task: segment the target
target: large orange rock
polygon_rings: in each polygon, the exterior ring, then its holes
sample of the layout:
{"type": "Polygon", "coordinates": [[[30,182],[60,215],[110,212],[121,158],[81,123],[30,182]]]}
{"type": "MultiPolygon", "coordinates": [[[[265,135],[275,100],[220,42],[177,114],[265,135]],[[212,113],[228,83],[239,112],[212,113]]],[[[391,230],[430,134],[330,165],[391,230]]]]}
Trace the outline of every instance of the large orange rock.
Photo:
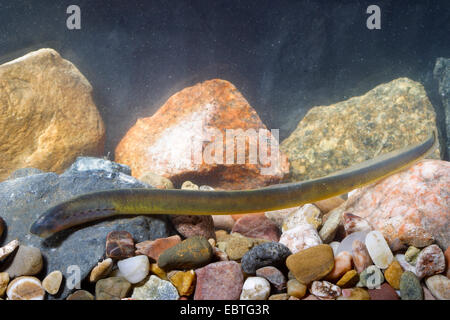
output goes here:
{"type": "Polygon", "coordinates": [[[120,142],[115,151],[115,161],[131,166],[133,176],[139,178],[147,172],[152,172],[168,178],[178,187],[186,179],[198,184],[206,184],[216,188],[233,189],[256,188],[279,182],[289,170],[288,158],[278,151],[278,140],[267,129],[255,111],[241,94],[229,81],[214,79],[186,88],[175,94],[151,117],[139,119],[120,142]],[[239,138],[227,138],[230,129],[242,129],[241,133],[235,132],[239,138]],[[267,146],[267,139],[272,145],[267,154],[261,147],[267,146]],[[243,148],[234,148],[243,137],[243,148]],[[261,154],[250,152],[256,147],[263,152],[261,154]],[[264,134],[265,140],[258,139],[258,133],[264,134]],[[241,152],[242,159],[237,152],[241,152]],[[251,158],[252,154],[258,158],[251,158]],[[264,144],[258,142],[263,140],[264,144]]]}
{"type": "Polygon", "coordinates": [[[0,181],[5,179],[16,169],[27,167],[32,167],[47,171],[61,172],[69,166],[79,155],[103,155],[105,130],[101,117],[92,99],[92,87],[88,81],[71,62],[64,59],[55,51],[51,49],[42,49],[30,53],[22,57],[4,64],[0,66],[0,181]]]}
{"type": "Polygon", "coordinates": [[[422,248],[429,245],[435,241],[444,251],[450,244],[450,162],[438,160],[424,160],[408,169],[393,175],[379,182],[357,190],[351,194],[346,202],[336,209],[342,212],[350,212],[364,218],[376,229],[381,231],[393,250],[397,250],[408,245],[422,248]]]}

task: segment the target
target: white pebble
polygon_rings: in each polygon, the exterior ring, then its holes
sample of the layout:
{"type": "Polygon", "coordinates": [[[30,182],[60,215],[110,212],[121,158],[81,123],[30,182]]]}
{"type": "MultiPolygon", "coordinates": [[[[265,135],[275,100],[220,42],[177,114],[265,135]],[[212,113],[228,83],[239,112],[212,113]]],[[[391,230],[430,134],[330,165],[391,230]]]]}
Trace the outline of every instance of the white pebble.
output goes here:
{"type": "Polygon", "coordinates": [[[143,255],[139,255],[137,256],[118,261],[117,265],[121,274],[131,283],[137,283],[143,280],[149,274],[150,264],[147,256],[143,255]]]}
{"type": "Polygon", "coordinates": [[[261,277],[248,277],[244,283],[241,294],[240,300],[265,300],[269,297],[270,293],[270,283],[265,279],[261,277]]]}
{"type": "Polygon", "coordinates": [[[389,265],[394,261],[394,257],[383,235],[378,231],[372,231],[367,234],[365,241],[366,246],[369,254],[374,264],[381,269],[385,269],[389,267],[389,265]]]}

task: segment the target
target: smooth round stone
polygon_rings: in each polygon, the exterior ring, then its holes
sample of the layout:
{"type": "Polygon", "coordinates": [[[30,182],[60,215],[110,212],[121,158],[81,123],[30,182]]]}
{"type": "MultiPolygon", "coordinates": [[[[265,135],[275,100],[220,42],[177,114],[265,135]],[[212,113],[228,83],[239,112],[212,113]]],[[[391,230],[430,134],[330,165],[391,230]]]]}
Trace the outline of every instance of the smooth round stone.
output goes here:
{"type": "Polygon", "coordinates": [[[135,287],[132,294],[131,298],[138,300],[178,300],[179,296],[178,292],[175,286],[171,282],[158,278],[157,276],[151,275],[149,279],[146,283],[141,286],[135,287]]]}
{"type": "Polygon", "coordinates": [[[67,300],[93,300],[95,299],[93,295],[89,292],[85,290],[78,290],[73,293],[69,295],[66,299],[67,300]]]}
{"type": "Polygon", "coordinates": [[[158,259],[157,263],[160,268],[166,271],[174,270],[183,270],[200,268],[210,263],[213,256],[213,250],[210,244],[206,238],[201,236],[195,236],[189,238],[174,246],[162,252],[158,259]]]}
{"type": "Polygon", "coordinates": [[[284,267],[287,257],[292,253],[287,247],[282,244],[275,242],[268,242],[256,246],[251,249],[243,256],[241,260],[241,264],[242,270],[246,273],[250,275],[254,275],[257,269],[267,266],[272,266],[276,267],[280,269],[284,267]]]}
{"type": "Polygon", "coordinates": [[[135,248],[134,241],[132,236],[129,232],[125,231],[112,231],[108,233],[106,241],[106,257],[116,259],[121,259],[128,258],[134,256],[135,252],[135,248]]]}
{"type": "Polygon", "coordinates": [[[433,244],[425,248],[418,254],[415,267],[416,269],[416,274],[419,279],[421,279],[427,276],[431,276],[437,274],[439,274],[445,271],[445,257],[443,251],[437,245],[433,244]]]}
{"type": "Polygon", "coordinates": [[[372,231],[367,234],[365,241],[365,244],[371,258],[375,265],[381,269],[385,269],[389,267],[390,264],[394,261],[394,257],[391,250],[382,233],[378,231],[372,231]]]}
{"type": "MultiPolygon", "coordinates": [[[[319,232],[319,235],[324,243],[328,243],[332,241],[335,237],[341,221],[341,211],[339,210],[335,210],[328,214],[329,215],[319,232]]],[[[349,251],[347,250],[342,250],[345,251],[349,251]]]]}
{"type": "Polygon", "coordinates": [[[394,289],[398,290],[400,287],[400,280],[402,273],[403,275],[403,270],[399,262],[395,260],[394,261],[385,271],[384,274],[386,280],[394,289]]]}
{"type": "Polygon", "coordinates": [[[141,281],[146,278],[149,273],[150,265],[148,257],[144,255],[137,256],[118,261],[117,265],[122,275],[131,283],[137,283],[141,281]]]}
{"type": "Polygon", "coordinates": [[[43,266],[43,260],[42,255],[39,248],[31,247],[20,245],[15,255],[11,264],[4,272],[7,272],[10,276],[12,278],[20,276],[25,276],[36,275],[42,270],[43,266]]]}
{"type": "Polygon", "coordinates": [[[301,283],[297,280],[296,279],[292,279],[287,282],[287,294],[290,296],[292,296],[300,299],[304,297],[306,293],[307,289],[307,286],[301,283]]]}
{"type": "Polygon", "coordinates": [[[110,277],[105,279],[102,279],[96,282],[95,291],[95,296],[96,300],[119,300],[126,297],[131,288],[131,283],[122,277],[110,277]]]}
{"type": "Polygon", "coordinates": [[[22,276],[15,279],[9,283],[7,290],[7,296],[9,300],[43,300],[45,295],[45,291],[39,279],[29,276],[22,276]]]}
{"type": "Polygon", "coordinates": [[[215,229],[221,229],[229,231],[231,231],[235,223],[235,220],[230,216],[232,215],[212,215],[214,225],[215,229]]]}
{"type": "Polygon", "coordinates": [[[335,257],[334,266],[331,272],[327,275],[325,279],[329,281],[334,282],[340,279],[344,274],[352,269],[352,256],[349,252],[345,251],[342,252],[341,252],[336,256],[335,257]]]}
{"type": "Polygon", "coordinates": [[[91,282],[95,282],[99,280],[108,276],[112,270],[113,266],[113,261],[110,257],[98,263],[96,267],[93,268],[90,274],[89,281],[91,282]]]}
{"type": "Polygon", "coordinates": [[[363,286],[369,288],[367,289],[372,289],[379,288],[384,281],[384,277],[383,274],[380,269],[376,266],[372,265],[365,269],[360,275],[360,284],[363,286]]]}
{"type": "Polygon", "coordinates": [[[265,300],[269,297],[270,293],[270,283],[265,279],[261,277],[250,277],[245,280],[240,297],[240,300],[265,300]]]}
{"type": "Polygon", "coordinates": [[[356,270],[351,270],[347,272],[342,276],[342,278],[335,284],[338,286],[342,288],[351,288],[355,286],[358,283],[359,279],[359,275],[356,270]]]}
{"type": "Polygon", "coordinates": [[[400,281],[400,294],[402,300],[423,300],[424,296],[423,295],[423,290],[419,280],[415,274],[409,271],[405,271],[402,275],[400,281]]]}
{"type": "Polygon", "coordinates": [[[297,280],[304,284],[308,284],[316,280],[322,279],[324,277],[334,268],[334,259],[333,252],[330,246],[326,244],[320,245],[303,250],[295,254],[290,255],[286,260],[286,264],[288,268],[293,274],[297,280]]]}
{"type": "Polygon", "coordinates": [[[56,270],[46,276],[44,280],[42,281],[42,285],[46,292],[47,292],[52,295],[55,295],[59,290],[62,282],[63,276],[61,272],[62,271],[56,270]]]}
{"type": "Polygon", "coordinates": [[[256,270],[256,276],[259,277],[265,278],[271,285],[274,288],[276,292],[280,292],[286,289],[286,278],[282,272],[276,268],[272,266],[267,266],[256,270]]]}
{"type": "Polygon", "coordinates": [[[317,297],[322,300],[330,300],[335,299],[342,294],[341,293],[341,288],[327,281],[314,281],[311,286],[311,290],[310,288],[311,293],[317,297]]]}
{"type": "Polygon", "coordinates": [[[353,241],[358,240],[364,243],[368,232],[356,232],[347,236],[341,241],[339,246],[337,250],[336,251],[336,255],[343,251],[352,252],[352,249],[353,241]]]}
{"type": "Polygon", "coordinates": [[[427,287],[431,292],[434,297],[439,300],[450,300],[450,279],[445,276],[441,275],[435,275],[430,277],[425,280],[425,283],[427,287]]]}
{"type": "Polygon", "coordinates": [[[4,295],[8,286],[8,285],[10,278],[8,274],[9,273],[4,272],[0,272],[0,297],[4,295]]]}

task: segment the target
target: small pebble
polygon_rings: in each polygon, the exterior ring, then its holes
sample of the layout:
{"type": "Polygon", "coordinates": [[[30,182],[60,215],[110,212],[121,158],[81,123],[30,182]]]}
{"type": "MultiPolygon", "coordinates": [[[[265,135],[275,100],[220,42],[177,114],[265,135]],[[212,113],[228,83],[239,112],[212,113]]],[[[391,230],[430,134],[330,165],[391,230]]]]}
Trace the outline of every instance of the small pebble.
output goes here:
{"type": "Polygon", "coordinates": [[[265,239],[271,241],[278,242],[280,238],[280,231],[277,225],[265,216],[266,215],[249,214],[238,219],[234,225],[232,229],[232,233],[236,232],[246,237],[252,238],[265,239]]]}
{"type": "Polygon", "coordinates": [[[332,270],[325,278],[328,281],[334,282],[340,279],[344,274],[352,269],[352,256],[349,252],[345,251],[343,251],[338,254],[334,259],[334,266],[332,270]]]}
{"type": "Polygon", "coordinates": [[[290,213],[284,220],[282,226],[282,231],[284,232],[288,230],[296,227],[300,225],[309,224],[316,230],[322,225],[322,214],[320,210],[315,205],[311,204],[307,204],[290,213]]]}
{"type": "Polygon", "coordinates": [[[414,266],[416,265],[417,258],[421,250],[413,246],[410,246],[405,253],[405,261],[414,266]]]}
{"type": "Polygon", "coordinates": [[[136,244],[136,250],[135,255],[146,255],[154,261],[157,261],[161,253],[166,250],[180,243],[181,243],[181,239],[179,235],[176,235],[165,238],[161,238],[154,240],[149,240],[141,242],[136,244]]]}
{"type": "Polygon", "coordinates": [[[425,281],[425,283],[427,287],[431,292],[434,297],[439,300],[450,300],[450,279],[443,275],[433,275],[435,276],[428,277],[425,281]]]}
{"type": "Polygon", "coordinates": [[[8,286],[9,280],[10,280],[9,275],[7,272],[0,272],[0,297],[2,297],[5,293],[8,286]]]}
{"type": "Polygon", "coordinates": [[[400,264],[397,260],[394,260],[389,267],[385,270],[384,275],[384,276],[386,280],[394,289],[399,290],[400,288],[400,280],[402,273],[403,275],[403,270],[400,264]]]}
{"type": "Polygon", "coordinates": [[[9,300],[43,300],[45,295],[45,291],[39,279],[29,276],[21,276],[11,281],[8,286],[7,291],[7,296],[9,300]]]}
{"type": "Polygon", "coordinates": [[[332,247],[334,256],[338,255],[337,254],[337,249],[339,248],[340,244],[340,242],[336,241],[334,241],[328,244],[332,247]]]}
{"type": "Polygon", "coordinates": [[[377,266],[373,265],[365,269],[360,275],[360,284],[363,286],[369,288],[367,289],[372,289],[379,288],[384,281],[384,277],[382,272],[381,271],[377,266]]]}
{"type": "Polygon", "coordinates": [[[290,296],[292,296],[300,299],[304,297],[307,291],[307,286],[301,283],[297,280],[296,279],[292,279],[287,282],[287,294],[290,296]]]}
{"type": "Polygon", "coordinates": [[[176,270],[177,271],[172,271],[167,274],[168,279],[176,288],[180,296],[190,296],[194,292],[196,279],[196,275],[194,270],[189,270],[184,272],[176,270]]]}
{"type": "Polygon", "coordinates": [[[231,231],[235,223],[235,220],[230,216],[232,215],[214,215],[212,216],[215,229],[221,229],[229,231],[231,231]]]}
{"type": "Polygon", "coordinates": [[[144,284],[140,286],[134,288],[131,298],[138,300],[178,300],[179,296],[178,292],[174,285],[170,282],[159,278],[157,276],[151,275],[148,281],[144,284]]]}
{"type": "Polygon", "coordinates": [[[356,270],[349,270],[349,271],[345,273],[342,277],[336,284],[338,286],[342,288],[351,288],[355,286],[359,281],[359,275],[356,270]]]}
{"type": "Polygon", "coordinates": [[[357,232],[369,232],[373,230],[373,229],[367,220],[351,213],[344,213],[343,217],[343,221],[344,227],[346,234],[347,235],[357,232]]]}
{"type": "Polygon", "coordinates": [[[328,243],[332,241],[333,241],[341,221],[341,212],[338,210],[333,210],[329,215],[319,232],[319,235],[324,243],[328,243]]]}
{"type": "Polygon", "coordinates": [[[189,238],[174,246],[162,252],[157,261],[159,267],[165,271],[193,269],[207,265],[212,260],[213,254],[213,250],[207,239],[205,237],[197,236],[189,238]]]}
{"type": "Polygon", "coordinates": [[[96,267],[93,268],[90,274],[89,281],[92,282],[96,282],[101,279],[106,277],[111,273],[113,266],[113,261],[110,257],[98,263],[96,267]]]}
{"type": "Polygon", "coordinates": [[[12,252],[18,248],[20,244],[18,240],[13,240],[6,245],[0,248],[0,261],[2,261],[6,259],[12,252]]]}
{"type": "Polygon", "coordinates": [[[269,296],[268,300],[289,300],[289,295],[285,293],[281,293],[277,294],[274,294],[270,296],[269,296]]]}
{"type": "Polygon", "coordinates": [[[119,300],[126,297],[129,292],[131,288],[131,283],[122,277],[111,277],[103,279],[96,282],[95,291],[95,296],[96,300],[119,300]]]}
{"type": "Polygon", "coordinates": [[[314,205],[318,207],[324,214],[329,212],[334,209],[340,206],[345,200],[342,198],[338,196],[334,197],[314,202],[314,205]]]}
{"type": "Polygon", "coordinates": [[[177,232],[181,234],[185,238],[189,238],[195,236],[200,236],[204,237],[208,239],[211,238],[216,239],[213,217],[210,215],[170,215],[169,218],[177,232]]]}
{"type": "Polygon", "coordinates": [[[256,276],[259,277],[265,278],[271,285],[273,289],[274,287],[275,292],[280,292],[286,289],[286,285],[287,283],[286,278],[281,271],[276,268],[272,266],[268,266],[260,268],[256,271],[256,276]]]}
{"type": "Polygon", "coordinates": [[[246,273],[251,275],[255,274],[257,269],[267,266],[273,266],[277,268],[282,269],[285,265],[287,256],[291,255],[291,251],[287,247],[282,244],[275,242],[267,242],[254,247],[249,251],[242,257],[241,262],[242,270],[246,273]]]}
{"type": "Polygon", "coordinates": [[[421,279],[427,276],[430,276],[444,272],[445,268],[445,259],[444,254],[441,249],[437,245],[433,244],[433,245],[428,246],[421,251],[417,257],[416,264],[415,269],[416,267],[416,274],[419,279],[421,279]]]}
{"type": "Polygon", "coordinates": [[[414,273],[415,274],[416,272],[416,267],[408,263],[405,259],[405,255],[399,253],[395,255],[395,260],[398,261],[404,271],[409,271],[414,273]]]}
{"type": "Polygon", "coordinates": [[[265,279],[261,277],[250,277],[245,280],[240,297],[240,300],[265,300],[269,297],[270,293],[270,283],[265,279]]]}
{"type": "Polygon", "coordinates": [[[181,189],[188,190],[199,190],[199,186],[190,181],[186,181],[182,183],[181,189]]]}
{"type": "Polygon", "coordinates": [[[117,265],[121,273],[129,282],[134,284],[139,282],[146,278],[149,273],[150,265],[149,261],[147,256],[143,255],[137,256],[118,261],[117,265]]]}
{"type": "Polygon", "coordinates": [[[381,269],[385,269],[394,261],[394,257],[390,248],[384,237],[381,232],[377,231],[372,231],[367,234],[365,242],[368,251],[371,258],[375,265],[381,269]]]}
{"type": "Polygon", "coordinates": [[[402,275],[400,281],[400,294],[402,300],[423,300],[424,296],[423,295],[423,291],[422,287],[418,278],[415,274],[409,271],[405,271],[402,275]]]}
{"type": "Polygon", "coordinates": [[[95,298],[92,294],[85,290],[78,290],[73,293],[69,295],[66,299],[67,300],[94,300],[95,298]]]}
{"type": "Polygon", "coordinates": [[[244,280],[240,265],[234,261],[222,261],[209,264],[204,267],[195,270],[197,278],[197,282],[194,295],[194,300],[238,300],[240,296],[244,280]]]}
{"type": "Polygon", "coordinates": [[[312,281],[311,290],[310,288],[311,293],[317,297],[322,300],[330,300],[335,299],[339,296],[341,295],[341,288],[327,281],[314,281],[313,283],[312,281]]]}
{"type": "Polygon", "coordinates": [[[134,241],[132,236],[129,232],[125,231],[112,231],[107,235],[106,244],[106,257],[116,259],[121,259],[128,258],[134,256],[135,249],[134,245],[134,241]]]}
{"type": "Polygon", "coordinates": [[[47,275],[42,282],[42,285],[46,292],[47,292],[52,295],[53,295],[57,294],[60,288],[62,282],[63,276],[61,272],[62,271],[56,270],[47,275]]]}
{"type": "Polygon", "coordinates": [[[354,241],[357,240],[363,242],[361,243],[365,243],[365,240],[368,233],[366,232],[355,232],[345,237],[340,243],[340,245],[337,250],[337,254],[343,251],[352,252],[353,246],[354,241]]]}
{"type": "Polygon", "coordinates": [[[11,278],[22,276],[29,276],[38,274],[42,270],[43,266],[43,260],[42,255],[39,248],[31,247],[20,245],[17,251],[11,264],[4,272],[7,272],[11,278]]]}
{"type": "Polygon", "coordinates": [[[398,300],[400,299],[395,289],[387,283],[384,283],[378,288],[368,290],[371,300],[398,300]]]}
{"type": "Polygon", "coordinates": [[[141,174],[139,178],[139,180],[150,185],[151,186],[160,189],[174,189],[174,186],[172,182],[167,178],[156,174],[151,172],[146,172],[142,174],[141,174]]]}
{"type": "Polygon", "coordinates": [[[286,260],[286,264],[290,271],[293,273],[297,280],[305,284],[308,284],[316,280],[319,280],[326,276],[334,268],[334,259],[333,252],[330,246],[325,244],[315,246],[301,251],[295,254],[290,255],[286,260]]]}
{"type": "Polygon", "coordinates": [[[150,273],[154,274],[160,278],[164,280],[168,280],[167,275],[167,273],[156,264],[158,263],[154,263],[150,265],[150,273]]]}
{"type": "Polygon", "coordinates": [[[303,223],[283,232],[278,242],[289,248],[293,254],[305,249],[322,244],[322,241],[319,235],[314,226],[308,223],[303,223]]]}
{"type": "Polygon", "coordinates": [[[371,300],[370,296],[367,290],[362,288],[352,288],[350,289],[343,289],[342,291],[342,295],[338,297],[337,296],[337,300],[371,300]]]}

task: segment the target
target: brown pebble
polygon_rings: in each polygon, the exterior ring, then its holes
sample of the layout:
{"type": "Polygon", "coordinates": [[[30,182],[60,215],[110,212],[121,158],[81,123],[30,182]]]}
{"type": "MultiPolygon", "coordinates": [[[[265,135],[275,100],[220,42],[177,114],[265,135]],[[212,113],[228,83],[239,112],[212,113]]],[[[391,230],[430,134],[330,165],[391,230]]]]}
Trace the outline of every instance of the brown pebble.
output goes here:
{"type": "Polygon", "coordinates": [[[128,258],[134,256],[135,249],[134,245],[134,241],[131,234],[126,231],[112,231],[107,235],[106,244],[106,257],[116,259],[121,259],[128,258]]]}

